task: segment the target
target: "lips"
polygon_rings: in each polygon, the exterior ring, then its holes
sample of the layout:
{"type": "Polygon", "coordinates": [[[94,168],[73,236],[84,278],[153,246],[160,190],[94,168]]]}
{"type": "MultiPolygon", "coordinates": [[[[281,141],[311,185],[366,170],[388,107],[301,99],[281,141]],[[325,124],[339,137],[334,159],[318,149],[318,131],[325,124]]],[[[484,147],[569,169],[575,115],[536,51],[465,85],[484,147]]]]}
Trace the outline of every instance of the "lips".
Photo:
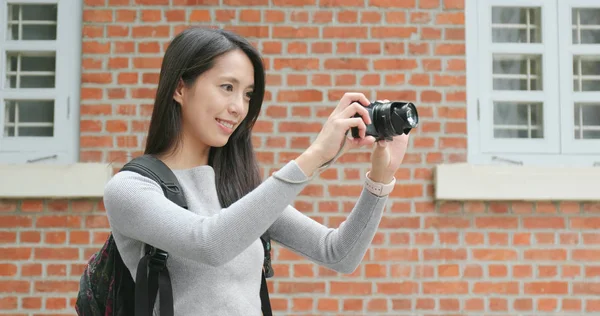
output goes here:
{"type": "Polygon", "coordinates": [[[236,123],[235,122],[219,119],[217,118],[216,120],[222,125],[228,128],[233,129],[236,123]]]}

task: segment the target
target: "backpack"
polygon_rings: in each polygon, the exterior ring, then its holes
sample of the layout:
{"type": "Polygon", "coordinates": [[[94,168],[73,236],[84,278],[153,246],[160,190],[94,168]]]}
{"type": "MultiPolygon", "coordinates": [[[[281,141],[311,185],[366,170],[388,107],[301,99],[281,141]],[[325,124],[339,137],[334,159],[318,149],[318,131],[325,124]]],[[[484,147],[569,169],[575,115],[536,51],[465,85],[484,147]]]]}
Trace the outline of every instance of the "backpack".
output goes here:
{"type": "MultiPolygon", "coordinates": [[[[160,291],[160,316],[174,316],[173,300],[170,276],[166,265],[169,254],[162,250],[147,244],[145,246],[145,255],[139,260],[136,276],[135,283],[121,257],[111,233],[100,250],[90,257],[80,279],[79,290],[75,307],[78,316],[151,316],[156,299],[157,292],[160,291]]],[[[159,183],[166,197],[173,202],[187,210],[187,205],[178,181],[172,171],[161,161],[149,155],[143,155],[132,160],[123,166],[119,171],[132,171],[147,177],[159,183]]],[[[260,294],[263,315],[272,316],[268,290],[266,279],[274,275],[271,263],[271,242],[267,232],[261,238],[265,254],[263,266],[260,294]]]]}

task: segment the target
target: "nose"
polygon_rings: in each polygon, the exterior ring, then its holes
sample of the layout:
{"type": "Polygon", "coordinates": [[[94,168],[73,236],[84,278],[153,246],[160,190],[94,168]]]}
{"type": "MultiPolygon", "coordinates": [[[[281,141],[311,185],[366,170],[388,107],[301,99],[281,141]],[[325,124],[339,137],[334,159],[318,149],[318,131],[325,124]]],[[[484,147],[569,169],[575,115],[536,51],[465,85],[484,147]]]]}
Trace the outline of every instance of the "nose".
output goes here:
{"type": "Polygon", "coordinates": [[[233,99],[228,108],[229,113],[236,116],[236,117],[239,116],[243,113],[245,105],[244,102],[244,96],[243,94],[241,95],[236,95],[233,99]]]}

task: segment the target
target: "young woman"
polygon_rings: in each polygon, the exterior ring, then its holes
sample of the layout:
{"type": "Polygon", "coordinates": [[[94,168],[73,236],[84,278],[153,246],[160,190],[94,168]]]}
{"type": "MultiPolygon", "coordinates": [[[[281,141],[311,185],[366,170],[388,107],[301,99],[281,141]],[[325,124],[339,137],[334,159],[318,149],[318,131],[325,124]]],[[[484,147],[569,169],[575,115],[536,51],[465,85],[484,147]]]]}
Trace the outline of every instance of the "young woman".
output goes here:
{"type": "Polygon", "coordinates": [[[347,150],[375,144],[374,137],[365,137],[365,123],[371,123],[364,106],[370,102],[363,94],[347,93],[342,97],[313,143],[299,156],[262,181],[251,141],[251,129],[259,114],[265,90],[265,72],[259,53],[244,39],[230,32],[206,28],[189,28],[174,38],[164,56],[145,152],[158,158],[174,171],[183,189],[189,210],[181,208],[168,200],[157,183],[135,173],[124,171],[116,174],[105,187],[104,203],[115,241],[126,265],[135,279],[137,263],[144,252],[144,242],[169,252],[168,267],[172,280],[175,315],[261,315],[261,304],[259,293],[264,252],[260,237],[268,230],[274,241],[318,264],[343,273],[351,273],[357,268],[373,238],[381,218],[389,190],[395,183],[394,174],[402,162],[409,136],[398,136],[390,143],[378,143],[373,150],[371,169],[366,175],[365,186],[347,220],[337,229],[328,228],[311,219],[291,206],[292,202],[324,165],[336,156],[350,128],[359,127],[361,139],[346,139],[347,150]],[[357,112],[363,118],[352,118],[357,112]]]}

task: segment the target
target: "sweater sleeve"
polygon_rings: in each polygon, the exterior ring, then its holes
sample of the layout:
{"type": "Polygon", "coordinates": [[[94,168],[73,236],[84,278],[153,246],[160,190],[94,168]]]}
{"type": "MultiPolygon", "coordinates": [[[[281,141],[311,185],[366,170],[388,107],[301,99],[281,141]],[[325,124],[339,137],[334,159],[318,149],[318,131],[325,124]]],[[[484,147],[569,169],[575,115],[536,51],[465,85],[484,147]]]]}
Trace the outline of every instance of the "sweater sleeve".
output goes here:
{"type": "Polygon", "coordinates": [[[377,230],[387,201],[387,196],[377,197],[364,188],[353,209],[345,221],[336,229],[326,227],[307,216],[291,206],[287,206],[283,214],[273,225],[269,230],[272,239],[287,248],[307,258],[316,263],[342,273],[351,273],[356,270],[363,258],[377,230]]]}
{"type": "Polygon", "coordinates": [[[209,216],[198,215],[180,207],[166,198],[160,186],[154,181],[133,172],[125,171],[115,174],[105,187],[104,201],[108,219],[112,229],[130,238],[135,239],[162,249],[170,253],[213,266],[223,265],[235,257],[259,238],[283,212],[287,205],[292,202],[310,180],[293,160],[291,161],[247,195],[215,215],[209,216]]]}

